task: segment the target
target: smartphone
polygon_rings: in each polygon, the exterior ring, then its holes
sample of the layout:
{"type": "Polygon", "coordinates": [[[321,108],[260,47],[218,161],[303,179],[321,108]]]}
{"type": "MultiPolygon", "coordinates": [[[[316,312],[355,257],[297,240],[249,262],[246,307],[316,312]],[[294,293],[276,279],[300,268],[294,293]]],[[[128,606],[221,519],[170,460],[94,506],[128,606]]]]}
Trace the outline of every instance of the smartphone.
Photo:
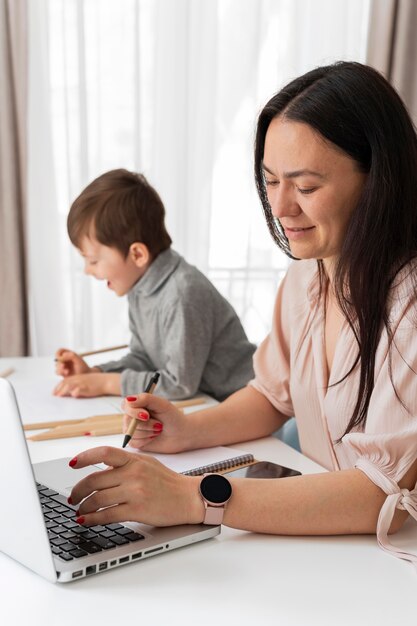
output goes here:
{"type": "Polygon", "coordinates": [[[237,477],[248,478],[282,478],[302,475],[301,472],[281,465],[266,461],[259,461],[247,466],[228,472],[224,472],[224,476],[233,478],[237,477]]]}

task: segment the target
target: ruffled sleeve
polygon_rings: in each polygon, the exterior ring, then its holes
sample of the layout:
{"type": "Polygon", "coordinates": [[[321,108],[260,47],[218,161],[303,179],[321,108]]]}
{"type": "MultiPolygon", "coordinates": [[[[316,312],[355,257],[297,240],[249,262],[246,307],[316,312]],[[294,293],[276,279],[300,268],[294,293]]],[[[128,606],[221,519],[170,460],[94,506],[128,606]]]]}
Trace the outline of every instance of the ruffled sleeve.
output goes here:
{"type": "Polygon", "coordinates": [[[377,540],[380,547],[385,551],[393,555],[411,562],[417,570],[417,554],[406,552],[398,547],[387,537],[396,509],[406,510],[417,523],[417,482],[412,490],[401,488],[398,483],[417,458],[417,428],[415,424],[397,434],[369,435],[365,433],[350,433],[343,438],[343,443],[358,458],[354,466],[366,474],[370,480],[380,488],[387,496],[380,511],[377,524],[377,540]]]}

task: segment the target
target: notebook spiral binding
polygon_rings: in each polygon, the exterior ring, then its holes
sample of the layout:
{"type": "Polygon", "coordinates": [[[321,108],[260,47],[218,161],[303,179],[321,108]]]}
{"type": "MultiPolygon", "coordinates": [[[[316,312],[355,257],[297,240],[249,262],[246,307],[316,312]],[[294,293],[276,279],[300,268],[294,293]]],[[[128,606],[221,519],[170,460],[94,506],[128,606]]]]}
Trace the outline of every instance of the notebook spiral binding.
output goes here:
{"type": "Polygon", "coordinates": [[[233,468],[233,469],[243,465],[247,465],[254,462],[254,458],[252,454],[245,454],[222,461],[221,462],[213,463],[186,471],[182,472],[185,475],[191,476],[195,476],[202,475],[206,473],[213,473],[233,468]]]}

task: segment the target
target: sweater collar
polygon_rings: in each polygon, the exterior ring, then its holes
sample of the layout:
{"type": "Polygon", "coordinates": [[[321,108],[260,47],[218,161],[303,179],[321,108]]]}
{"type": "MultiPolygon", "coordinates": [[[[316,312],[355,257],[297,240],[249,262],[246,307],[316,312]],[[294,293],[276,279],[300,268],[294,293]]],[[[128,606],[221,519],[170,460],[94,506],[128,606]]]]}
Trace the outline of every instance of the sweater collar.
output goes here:
{"type": "Polygon", "coordinates": [[[149,267],[146,272],[142,277],[130,290],[129,295],[132,294],[136,295],[141,294],[146,295],[150,295],[159,289],[161,286],[175,270],[180,262],[181,258],[179,254],[170,248],[159,254],[149,267]]]}

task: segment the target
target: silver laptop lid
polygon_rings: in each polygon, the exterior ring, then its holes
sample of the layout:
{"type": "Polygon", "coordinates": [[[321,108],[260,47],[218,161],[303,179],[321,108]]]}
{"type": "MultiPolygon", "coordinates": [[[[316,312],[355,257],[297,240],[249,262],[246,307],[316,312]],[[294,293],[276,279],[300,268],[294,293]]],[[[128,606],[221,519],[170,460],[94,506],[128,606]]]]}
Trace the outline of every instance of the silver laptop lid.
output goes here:
{"type": "Polygon", "coordinates": [[[7,380],[0,378],[0,490],[3,506],[3,513],[0,517],[0,550],[50,581],[55,582],[57,578],[40,504],[29,454],[21,422],[14,390],[7,380]]]}

